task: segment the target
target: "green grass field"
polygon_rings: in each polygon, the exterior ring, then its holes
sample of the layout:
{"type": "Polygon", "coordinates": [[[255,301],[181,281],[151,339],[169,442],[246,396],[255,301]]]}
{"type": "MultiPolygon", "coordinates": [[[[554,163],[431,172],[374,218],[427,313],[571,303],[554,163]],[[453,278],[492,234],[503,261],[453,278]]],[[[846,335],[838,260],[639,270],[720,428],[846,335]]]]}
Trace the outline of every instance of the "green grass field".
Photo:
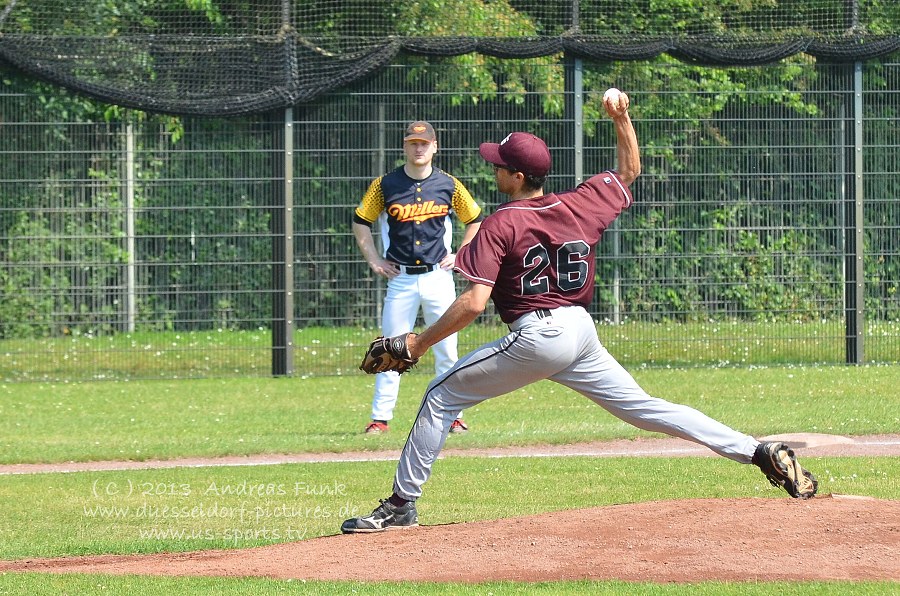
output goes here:
{"type": "MultiPolygon", "coordinates": [[[[400,448],[428,377],[422,374],[405,378],[392,433],[372,437],[361,433],[368,416],[372,377],[356,376],[299,379],[244,378],[208,380],[0,384],[0,463],[167,459],[184,457],[273,453],[371,451],[400,448]]],[[[243,548],[337,533],[341,519],[369,510],[389,492],[394,461],[261,465],[3,476],[0,482],[0,559],[109,553],[142,553],[219,548],[243,548]],[[281,486],[284,494],[240,494],[240,486],[281,486]],[[272,511],[291,511],[272,522],[272,511]]],[[[439,461],[418,511],[425,524],[464,522],[618,503],[709,497],[781,496],[758,472],[720,458],[642,458],[626,463],[617,458],[447,458],[439,461]],[[552,485],[556,497],[549,501],[545,494],[552,485]]],[[[900,366],[845,367],[841,366],[689,369],[637,369],[634,376],[650,393],[693,406],[745,432],[760,435],[790,432],[817,432],[850,435],[896,433],[900,425],[900,366]]],[[[0,573],[0,594],[280,594],[542,594],[769,594],[789,587],[778,583],[665,585],[598,582],[455,584],[381,584],[212,578],[168,578],[0,573]]],[[[546,382],[488,401],[466,413],[474,432],[448,440],[453,448],[553,444],[645,436],[574,393],[546,382]]],[[[819,473],[820,491],[900,499],[900,457],[830,457],[803,460],[819,473]]],[[[790,589],[819,594],[892,594],[897,583],[790,583],[790,589]]]]}
{"type": "MultiPolygon", "coordinates": [[[[373,378],[359,373],[352,376],[302,379],[237,379],[63,383],[10,383],[0,385],[0,463],[168,459],[179,457],[304,452],[337,452],[401,448],[405,432],[376,436],[360,434],[369,417],[373,378]]],[[[634,376],[650,394],[690,405],[749,434],[759,435],[801,431],[855,435],[897,432],[900,427],[900,366],[842,367],[715,369],[648,369],[634,371],[634,376]]],[[[543,382],[486,402],[465,415],[478,432],[452,437],[456,445],[464,447],[568,443],[646,435],[574,393],[551,382],[543,382]]],[[[394,425],[408,428],[429,379],[426,375],[405,376],[394,425]]]]}
{"type": "MultiPolygon", "coordinates": [[[[271,336],[268,330],[232,331],[219,329],[209,331],[124,333],[106,336],[79,335],[29,340],[0,340],[0,382],[82,380],[108,380],[269,376],[271,369],[271,336]]],[[[624,366],[704,366],[727,367],[839,364],[844,363],[844,330],[842,321],[794,322],[732,322],[598,324],[598,333],[608,349],[624,366]]],[[[294,354],[295,377],[355,375],[362,352],[377,332],[373,329],[338,327],[305,327],[294,332],[294,354]]],[[[865,353],[868,363],[900,364],[900,322],[868,322],[865,332],[865,353]]],[[[480,323],[460,332],[460,351],[466,352],[507,332],[505,327],[480,323]]],[[[429,371],[432,361],[428,354],[419,369],[429,371]]]]}

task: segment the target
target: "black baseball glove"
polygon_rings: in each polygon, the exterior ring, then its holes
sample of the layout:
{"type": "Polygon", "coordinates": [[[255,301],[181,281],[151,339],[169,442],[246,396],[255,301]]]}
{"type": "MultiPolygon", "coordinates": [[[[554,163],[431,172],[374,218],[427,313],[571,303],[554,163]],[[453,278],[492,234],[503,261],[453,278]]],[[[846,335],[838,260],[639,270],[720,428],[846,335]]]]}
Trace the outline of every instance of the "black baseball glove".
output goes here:
{"type": "Polygon", "coordinates": [[[378,337],[372,341],[359,368],[368,374],[374,374],[389,371],[395,371],[402,374],[417,364],[418,359],[411,357],[407,343],[408,338],[416,334],[406,333],[388,338],[378,337]]]}

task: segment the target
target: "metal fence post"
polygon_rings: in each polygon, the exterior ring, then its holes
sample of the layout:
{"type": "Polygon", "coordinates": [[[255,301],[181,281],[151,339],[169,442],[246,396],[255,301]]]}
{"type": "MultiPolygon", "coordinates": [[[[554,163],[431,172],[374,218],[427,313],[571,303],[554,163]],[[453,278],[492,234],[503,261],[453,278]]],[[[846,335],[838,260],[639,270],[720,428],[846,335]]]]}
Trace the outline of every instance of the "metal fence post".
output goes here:
{"type": "Polygon", "coordinates": [[[125,130],[126,134],[126,174],[125,178],[126,196],[126,251],[127,255],[126,274],[126,328],[128,332],[135,332],[136,308],[136,258],[135,251],[136,247],[135,240],[135,137],[132,123],[128,123],[125,130]]]}
{"type": "MultiPolygon", "coordinates": [[[[386,108],[384,102],[379,102],[377,108],[376,141],[377,148],[374,159],[374,166],[373,177],[379,176],[387,171],[387,153],[386,108]]],[[[380,325],[383,308],[383,301],[386,291],[384,277],[377,274],[373,276],[376,290],[375,295],[375,307],[374,320],[380,325]]],[[[384,249],[381,237],[381,225],[387,225],[379,219],[377,228],[373,227],[373,235],[379,256],[384,254],[384,249]]]]}
{"type": "MultiPolygon", "coordinates": [[[[580,184],[584,179],[584,67],[582,58],[568,56],[564,61],[565,75],[566,115],[572,119],[572,134],[571,141],[574,152],[572,166],[572,173],[575,185],[580,184]]],[[[575,32],[580,31],[580,4],[578,0],[573,0],[568,24],[570,31],[575,32]]]]}
{"type": "Polygon", "coordinates": [[[276,124],[273,136],[274,190],[275,198],[272,221],[272,239],[273,243],[272,276],[272,374],[276,376],[291,376],[294,371],[293,349],[294,313],[293,292],[294,288],[293,271],[294,252],[293,242],[293,110],[289,106],[283,113],[283,122],[280,126],[276,124]]]}
{"type": "Polygon", "coordinates": [[[584,94],[583,71],[583,60],[577,58],[566,61],[567,74],[566,79],[570,87],[567,91],[571,98],[569,110],[573,120],[572,133],[572,142],[574,150],[573,169],[574,181],[576,185],[584,181],[584,94]]]}
{"type": "Polygon", "coordinates": [[[859,364],[864,363],[864,285],[865,281],[864,264],[863,156],[863,112],[862,89],[862,62],[855,62],[853,74],[853,126],[854,134],[852,147],[851,170],[850,175],[852,192],[848,194],[848,199],[846,204],[847,222],[846,250],[845,308],[846,340],[846,363],[859,364]]]}

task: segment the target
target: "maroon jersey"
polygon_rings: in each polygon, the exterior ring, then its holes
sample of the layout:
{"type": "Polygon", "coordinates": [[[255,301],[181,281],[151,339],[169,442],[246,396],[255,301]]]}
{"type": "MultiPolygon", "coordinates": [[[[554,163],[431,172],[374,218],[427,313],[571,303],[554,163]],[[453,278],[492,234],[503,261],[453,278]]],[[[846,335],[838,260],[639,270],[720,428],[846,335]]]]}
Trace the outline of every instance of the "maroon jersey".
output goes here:
{"type": "Polygon", "coordinates": [[[472,282],[493,287],[491,297],[503,321],[508,324],[525,314],[538,309],[574,305],[589,306],[593,298],[596,246],[603,232],[632,201],[631,192],[614,171],[607,171],[590,178],[573,190],[505,203],[484,220],[474,239],[458,251],[454,269],[472,282]]]}

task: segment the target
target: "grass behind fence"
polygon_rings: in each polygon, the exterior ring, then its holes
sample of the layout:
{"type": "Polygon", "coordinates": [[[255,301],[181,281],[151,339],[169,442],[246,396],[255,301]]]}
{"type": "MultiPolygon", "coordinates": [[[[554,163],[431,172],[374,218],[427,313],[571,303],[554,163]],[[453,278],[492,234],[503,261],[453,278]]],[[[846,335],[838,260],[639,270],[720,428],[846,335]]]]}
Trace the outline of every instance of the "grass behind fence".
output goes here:
{"type": "MultiPolygon", "coordinates": [[[[268,330],[234,331],[219,329],[207,331],[171,332],[137,332],[106,336],[79,335],[31,340],[0,340],[0,381],[137,379],[266,376],[271,374],[271,335],[268,330]]],[[[845,361],[844,329],[841,321],[824,321],[813,323],[741,323],[735,322],[598,324],[598,333],[608,349],[625,366],[721,366],[839,364],[845,361]]],[[[378,332],[372,329],[307,327],[294,332],[294,368],[297,377],[355,374],[365,347],[378,332]]],[[[876,363],[900,363],[900,322],[875,322],[867,324],[865,344],[866,361],[876,363]]],[[[461,354],[508,332],[502,325],[474,325],[460,333],[461,354]]],[[[418,370],[430,371],[433,361],[429,352],[418,370]]]]}

